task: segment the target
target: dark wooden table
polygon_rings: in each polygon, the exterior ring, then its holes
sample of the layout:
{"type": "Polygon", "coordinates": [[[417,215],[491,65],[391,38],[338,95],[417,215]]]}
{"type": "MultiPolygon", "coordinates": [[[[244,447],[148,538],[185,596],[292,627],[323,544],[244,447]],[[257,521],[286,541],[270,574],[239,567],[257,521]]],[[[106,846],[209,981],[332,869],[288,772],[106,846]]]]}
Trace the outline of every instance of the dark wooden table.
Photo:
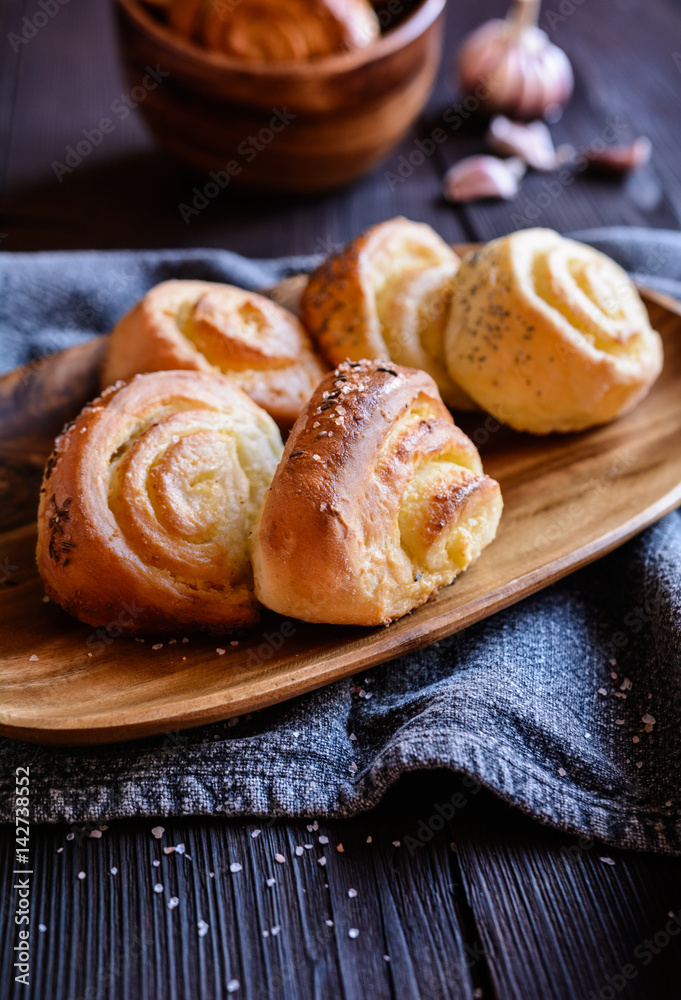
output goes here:
{"type": "MultiPolygon", "coordinates": [[[[114,822],[96,839],[90,829],[38,826],[31,832],[34,875],[30,987],[13,982],[12,846],[7,826],[0,842],[0,950],[2,966],[0,996],[46,1000],[214,1000],[228,996],[274,1000],[345,998],[552,1000],[626,997],[641,1000],[677,1000],[681,995],[679,939],[666,936],[664,926],[681,908],[681,862],[665,858],[626,854],[543,827],[482,791],[471,796],[459,815],[430,841],[411,853],[404,844],[456,789],[458,777],[436,772],[403,779],[375,812],[349,822],[323,822],[309,833],[306,822],[180,818],[160,821],[167,833],[160,842],[150,834],[157,820],[114,822]],[[327,867],[292,851],[326,835],[327,867]],[[187,853],[164,856],[161,846],[183,842],[187,853]],[[277,850],[289,858],[285,865],[271,864],[277,850]],[[152,892],[156,881],[165,884],[163,897],[152,892]]],[[[554,11],[552,37],[569,52],[576,70],[576,96],[554,133],[557,140],[587,146],[615,124],[621,139],[645,133],[654,141],[653,163],[619,185],[585,176],[541,199],[548,178],[531,175],[514,203],[487,203],[455,210],[440,200],[439,181],[447,165],[482,144],[474,129],[458,129],[402,182],[388,179],[459,100],[451,78],[451,54],[458,39],[484,17],[503,12],[505,1],[450,2],[448,53],[426,115],[388,161],[360,183],[329,198],[289,202],[237,196],[218,198],[187,226],[178,213],[198,179],[154,148],[139,113],[130,114],[74,172],[58,180],[51,165],[128,90],[118,65],[111,5],[107,0],[66,0],[25,45],[10,40],[40,8],[31,0],[2,4],[0,159],[3,183],[2,250],[220,245],[254,257],[327,250],[374,222],[399,213],[432,223],[448,241],[487,239],[530,221],[565,231],[611,223],[679,228],[681,216],[681,10],[666,0],[546,0],[544,15],[554,11]]]]}

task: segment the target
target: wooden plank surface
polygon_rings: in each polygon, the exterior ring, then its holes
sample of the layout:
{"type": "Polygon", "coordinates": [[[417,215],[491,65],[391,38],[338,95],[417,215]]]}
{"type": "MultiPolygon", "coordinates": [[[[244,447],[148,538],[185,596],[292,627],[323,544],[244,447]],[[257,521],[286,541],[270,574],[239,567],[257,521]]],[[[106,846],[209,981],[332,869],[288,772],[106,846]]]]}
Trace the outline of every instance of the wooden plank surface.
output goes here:
{"type": "MultiPolygon", "coordinates": [[[[167,832],[159,843],[149,834],[154,821],[113,823],[98,840],[88,830],[42,827],[32,830],[35,917],[30,988],[13,983],[10,830],[0,834],[0,998],[171,1000],[336,998],[586,1000],[591,997],[678,1000],[679,937],[658,948],[653,941],[681,906],[681,872],[677,860],[622,854],[542,828],[482,792],[472,796],[462,818],[411,852],[404,846],[458,786],[451,777],[435,773],[402,780],[379,811],[346,823],[323,823],[311,834],[304,823],[191,819],[160,820],[167,832]],[[161,846],[185,842],[186,855],[163,855],[161,846]],[[629,964],[637,974],[620,989],[620,970],[629,964]],[[290,849],[312,841],[300,859],[290,849]],[[272,859],[278,849],[288,858],[283,866],[272,859]],[[173,892],[181,902],[172,911],[167,904],[173,892]],[[199,918],[210,926],[199,938],[199,918]]],[[[450,241],[486,239],[517,227],[512,218],[537,201],[547,177],[530,175],[517,203],[486,203],[457,210],[441,201],[439,184],[445,168],[462,155],[483,149],[476,130],[457,130],[403,182],[387,179],[458,101],[450,71],[451,55],[461,35],[488,16],[503,13],[507,0],[450,3],[447,51],[436,90],[418,127],[371,177],[332,197],[286,202],[239,196],[218,198],[190,225],[184,225],[177,208],[199,179],[155,149],[138,114],[130,115],[84,163],[59,183],[50,165],[128,89],[117,61],[108,0],[65,4],[31,40],[14,51],[7,38],[38,8],[28,0],[0,6],[4,53],[0,65],[0,178],[3,184],[2,250],[138,246],[224,246],[254,257],[327,250],[372,223],[399,212],[431,223],[450,241]]],[[[564,231],[610,223],[678,227],[681,216],[680,137],[681,76],[672,54],[681,48],[681,10],[665,0],[586,0],[555,26],[550,36],[570,53],[577,75],[576,97],[553,134],[578,146],[594,140],[614,114],[626,122],[622,137],[641,132],[653,139],[653,160],[643,171],[618,185],[583,176],[552,198],[535,221],[564,231]]],[[[543,24],[559,7],[557,0],[544,0],[543,24]]]]}

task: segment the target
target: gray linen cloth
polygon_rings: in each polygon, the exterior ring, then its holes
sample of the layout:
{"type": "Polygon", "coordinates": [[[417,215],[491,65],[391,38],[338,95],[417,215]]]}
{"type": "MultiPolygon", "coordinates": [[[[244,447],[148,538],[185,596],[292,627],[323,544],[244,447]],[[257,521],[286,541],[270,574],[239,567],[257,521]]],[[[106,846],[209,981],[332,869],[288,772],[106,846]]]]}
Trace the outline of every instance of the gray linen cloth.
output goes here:
{"type": "MultiPolygon", "coordinates": [[[[350,816],[373,806],[402,773],[428,768],[447,768],[467,775],[543,822],[622,847],[681,854],[681,514],[678,510],[599,562],[451,638],[295,700],[239,720],[104,748],[54,749],[0,739],[0,820],[10,820],[15,766],[30,764],[33,821],[78,821],[179,814],[350,816]],[[646,733],[644,715],[656,720],[646,733]]],[[[224,250],[175,251],[0,254],[0,365],[3,370],[102,333],[154,283],[172,277],[228,281],[256,289],[313,264],[312,258],[275,261],[247,260],[224,250]]],[[[621,228],[575,234],[613,256],[642,282],[681,298],[681,233],[621,228]]]]}

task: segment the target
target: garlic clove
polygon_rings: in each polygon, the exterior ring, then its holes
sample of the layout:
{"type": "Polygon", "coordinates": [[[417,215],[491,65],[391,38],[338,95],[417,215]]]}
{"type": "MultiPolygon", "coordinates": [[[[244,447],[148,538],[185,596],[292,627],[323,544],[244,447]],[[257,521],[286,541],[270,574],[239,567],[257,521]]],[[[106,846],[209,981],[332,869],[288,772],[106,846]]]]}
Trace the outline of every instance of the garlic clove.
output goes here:
{"type": "Polygon", "coordinates": [[[458,52],[458,73],[463,89],[478,99],[481,110],[506,112],[517,117],[556,120],[572,92],[574,80],[570,63],[564,52],[551,43],[546,33],[536,26],[540,0],[516,0],[505,20],[494,19],[485,23],[465,39],[458,52]]]}
{"type": "Polygon", "coordinates": [[[519,157],[529,166],[538,171],[554,171],[574,157],[575,151],[571,145],[563,144],[555,148],[548,128],[543,121],[535,121],[530,123],[513,121],[503,115],[497,115],[491,120],[485,136],[488,145],[497,153],[519,157]]]}
{"type": "Polygon", "coordinates": [[[594,147],[585,149],[583,153],[589,168],[592,172],[610,176],[621,176],[644,165],[650,160],[652,149],[652,144],[646,136],[641,136],[629,144],[602,148],[594,147]]]}
{"type": "Polygon", "coordinates": [[[443,194],[446,200],[455,203],[463,203],[488,198],[496,198],[513,199],[519,190],[519,182],[526,170],[524,162],[520,158],[501,159],[487,155],[476,155],[462,159],[448,170],[443,180],[443,194]]]}

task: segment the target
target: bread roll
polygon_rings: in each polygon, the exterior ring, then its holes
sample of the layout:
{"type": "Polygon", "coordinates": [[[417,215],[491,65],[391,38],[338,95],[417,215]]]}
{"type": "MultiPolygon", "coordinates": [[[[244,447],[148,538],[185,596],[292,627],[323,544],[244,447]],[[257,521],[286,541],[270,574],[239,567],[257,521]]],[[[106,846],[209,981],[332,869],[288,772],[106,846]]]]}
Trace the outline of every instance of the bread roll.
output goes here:
{"type": "Polygon", "coordinates": [[[45,470],[38,517],[37,563],[48,595],[81,620],[95,626],[115,625],[116,633],[167,632],[200,628],[219,633],[256,622],[259,616],[246,543],[247,535],[283,449],[276,424],[227,377],[189,371],[172,371],[138,376],[128,383],[107,389],[61,434],[45,470]]]}
{"type": "Polygon", "coordinates": [[[284,428],[289,429],[326,369],[315,354],[308,336],[296,317],[264,296],[228,285],[199,281],[170,280],[153,287],[134,308],[121,319],[113,331],[102,373],[103,387],[141,372],[177,369],[189,369],[227,374],[284,428]]]}
{"type": "Polygon", "coordinates": [[[429,226],[398,217],[372,227],[352,242],[342,251],[326,259],[312,274],[302,299],[301,314],[304,324],[316,341],[322,353],[331,364],[366,358],[389,360],[426,371],[433,377],[446,404],[457,409],[471,409],[475,406],[448,373],[444,353],[444,334],[460,258],[429,226]]]}
{"type": "Polygon", "coordinates": [[[651,327],[645,308],[627,273],[602,253],[546,229],[531,229],[497,239],[463,258],[446,333],[446,353],[450,371],[479,405],[514,428],[539,434],[574,431],[610,421],[630,409],[646,394],[662,369],[662,340],[651,327]]]}
{"type": "Polygon", "coordinates": [[[433,379],[424,372],[376,361],[346,362],[325,377],[296,423],[250,536],[256,593],[261,602],[276,612],[308,621],[373,626],[396,619],[423,603],[438,588],[448,584],[494,539],[502,508],[499,484],[484,474],[476,447],[455,424],[441,400],[433,379]]]}
{"type": "Polygon", "coordinates": [[[168,13],[169,21],[178,31],[214,50],[246,60],[271,62],[302,62],[339,52],[363,48],[375,41],[380,33],[378,18],[367,0],[237,0],[171,0],[168,13]]]}

